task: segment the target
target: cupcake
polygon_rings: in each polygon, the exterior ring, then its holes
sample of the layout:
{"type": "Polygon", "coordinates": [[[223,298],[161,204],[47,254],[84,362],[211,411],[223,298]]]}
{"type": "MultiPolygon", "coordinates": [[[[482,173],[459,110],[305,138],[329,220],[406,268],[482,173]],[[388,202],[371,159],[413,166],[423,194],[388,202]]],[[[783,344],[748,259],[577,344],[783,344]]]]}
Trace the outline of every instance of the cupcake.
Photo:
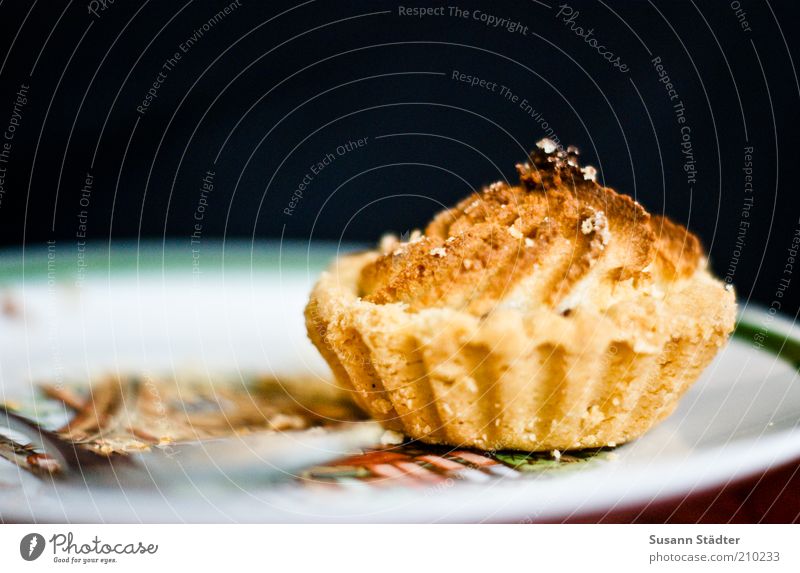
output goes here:
{"type": "Polygon", "coordinates": [[[494,183],[435,216],[423,232],[415,232],[405,241],[386,236],[377,250],[340,257],[322,276],[312,292],[305,314],[309,336],[331,367],[339,384],[350,390],[359,405],[387,428],[424,442],[482,449],[557,450],[614,446],[636,438],[672,413],[680,398],[717,353],[734,327],[735,294],[709,273],[700,241],[683,227],[663,217],[649,215],[639,203],[595,182],[595,169],[578,165],[577,149],[559,150],[550,140],[542,140],[525,164],[518,165],[519,185],[494,183]]]}

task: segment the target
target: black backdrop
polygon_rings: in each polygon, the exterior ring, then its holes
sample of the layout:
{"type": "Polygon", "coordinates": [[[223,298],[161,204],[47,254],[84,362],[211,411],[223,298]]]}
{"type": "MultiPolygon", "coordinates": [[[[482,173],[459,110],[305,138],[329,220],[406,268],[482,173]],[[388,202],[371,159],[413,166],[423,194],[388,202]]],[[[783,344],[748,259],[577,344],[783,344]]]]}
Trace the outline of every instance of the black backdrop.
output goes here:
{"type": "Polygon", "coordinates": [[[189,241],[193,231],[204,240],[218,237],[374,241],[386,230],[404,231],[423,225],[432,213],[485,183],[515,176],[514,165],[545,134],[579,147],[585,161],[598,167],[602,181],[685,224],[701,236],[717,273],[733,281],[740,295],[797,314],[800,270],[792,267],[792,238],[799,237],[798,138],[797,16],[792,2],[631,2],[518,0],[500,3],[274,2],[60,2],[7,0],[0,5],[0,153],[0,241],[13,249],[54,239],[70,250],[81,239],[122,241],[137,237],[189,241]],[[752,164],[752,187],[746,187],[746,161],[752,164]],[[422,16],[409,8],[444,8],[422,16]],[[316,174],[310,167],[331,156],[316,174]]]}

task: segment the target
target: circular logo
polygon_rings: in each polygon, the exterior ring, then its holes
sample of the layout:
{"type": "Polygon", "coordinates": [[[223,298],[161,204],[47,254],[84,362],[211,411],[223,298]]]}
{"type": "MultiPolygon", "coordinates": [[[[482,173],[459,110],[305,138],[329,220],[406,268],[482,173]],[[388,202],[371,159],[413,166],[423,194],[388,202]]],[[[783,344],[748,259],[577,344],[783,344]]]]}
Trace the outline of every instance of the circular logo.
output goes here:
{"type": "Polygon", "coordinates": [[[45,546],[45,539],[41,534],[35,533],[29,533],[23,537],[20,543],[20,553],[23,559],[27,561],[34,561],[43,553],[45,546]]]}

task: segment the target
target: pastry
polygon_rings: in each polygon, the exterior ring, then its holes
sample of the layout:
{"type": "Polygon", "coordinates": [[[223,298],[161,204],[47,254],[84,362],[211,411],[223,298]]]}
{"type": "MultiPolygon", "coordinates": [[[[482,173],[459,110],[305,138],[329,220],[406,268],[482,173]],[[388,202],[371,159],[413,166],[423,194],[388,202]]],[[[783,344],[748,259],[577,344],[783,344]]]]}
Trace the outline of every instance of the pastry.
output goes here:
{"type": "Polygon", "coordinates": [[[404,241],[386,236],[377,250],[339,257],[322,276],[311,295],[305,314],[309,336],[331,367],[340,385],[352,391],[357,403],[386,427],[423,442],[484,449],[558,450],[612,446],[637,438],[671,413],[681,397],[713,358],[734,327],[735,294],[710,274],[700,241],[683,227],[660,216],[650,216],[637,201],[596,183],[594,168],[580,166],[576,149],[559,150],[551,140],[543,140],[518,169],[519,184],[494,183],[435,216],[423,233],[417,231],[404,241]]]}

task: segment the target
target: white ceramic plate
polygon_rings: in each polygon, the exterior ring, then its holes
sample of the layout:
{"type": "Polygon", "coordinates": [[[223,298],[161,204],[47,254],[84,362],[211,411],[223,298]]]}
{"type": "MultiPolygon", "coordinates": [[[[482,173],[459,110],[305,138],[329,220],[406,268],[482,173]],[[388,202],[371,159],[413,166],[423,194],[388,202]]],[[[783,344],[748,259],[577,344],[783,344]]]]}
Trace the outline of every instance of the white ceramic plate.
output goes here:
{"type": "MultiPolygon", "coordinates": [[[[800,456],[800,387],[795,366],[775,353],[755,347],[751,338],[743,337],[726,346],[668,420],[636,442],[616,449],[616,458],[593,461],[571,471],[495,480],[487,483],[460,481],[429,489],[351,487],[331,491],[303,488],[289,482],[279,485],[230,483],[225,487],[198,486],[160,493],[50,489],[4,460],[0,460],[0,516],[4,521],[205,522],[343,521],[487,521],[557,518],[688,494],[747,476],[800,456]]],[[[81,380],[107,372],[249,372],[270,370],[277,374],[311,371],[327,378],[326,366],[306,338],[302,314],[308,291],[319,272],[338,250],[330,245],[203,244],[198,254],[183,246],[131,245],[110,250],[95,246],[83,255],[89,266],[80,272],[75,245],[28,249],[24,257],[8,252],[0,256],[0,286],[6,302],[17,309],[0,317],[0,400],[31,396],[33,380],[81,380]]],[[[754,330],[764,330],[771,348],[797,349],[798,333],[790,320],[750,308],[743,310],[743,318],[754,330]]]]}

